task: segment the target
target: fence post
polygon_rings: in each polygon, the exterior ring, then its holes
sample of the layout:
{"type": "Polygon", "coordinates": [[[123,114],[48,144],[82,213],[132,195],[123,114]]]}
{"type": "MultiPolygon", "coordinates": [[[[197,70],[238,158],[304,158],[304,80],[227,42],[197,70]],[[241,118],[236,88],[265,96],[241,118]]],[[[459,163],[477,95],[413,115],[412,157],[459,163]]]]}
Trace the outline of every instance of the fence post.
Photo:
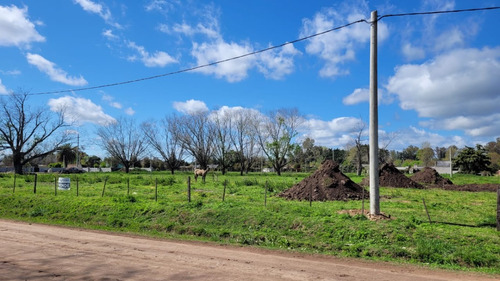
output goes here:
{"type": "Polygon", "coordinates": [[[423,200],[423,204],[428,217],[429,223],[432,224],[432,222],[427,208],[424,197],[422,200],[423,200]]]}
{"type": "Polygon", "coordinates": [[[15,193],[16,182],[16,178],[17,174],[14,173],[14,182],[13,189],[13,193],[15,193]]]}
{"type": "Polygon", "coordinates": [[[224,182],[223,187],[224,185],[223,194],[222,201],[224,202],[225,200],[225,196],[227,183],[227,179],[225,179],[224,182]]]}
{"type": "Polygon", "coordinates": [[[313,185],[310,185],[309,199],[310,207],[312,206],[312,197],[313,189],[313,185]]]}
{"type": "Polygon", "coordinates": [[[188,201],[189,202],[191,202],[191,180],[190,176],[188,176],[187,183],[188,187],[187,185],[188,201]]]}
{"type": "Polygon", "coordinates": [[[127,195],[131,194],[130,193],[130,180],[131,179],[127,178],[127,195]]]}
{"type": "Polygon", "coordinates": [[[106,176],[104,183],[101,197],[103,197],[105,192],[106,183],[108,178],[106,176]]]}
{"type": "Polygon", "coordinates": [[[157,202],[158,196],[157,178],[155,178],[155,202],[157,202]]]}
{"type": "Polygon", "coordinates": [[[55,196],[57,196],[57,179],[55,176],[54,181],[54,188],[55,196]]]}
{"type": "Polygon", "coordinates": [[[266,179],[265,188],[265,199],[264,204],[266,208],[267,205],[267,197],[268,183],[266,179]]]}
{"type": "Polygon", "coordinates": [[[37,175],[35,172],[34,177],[34,194],[36,194],[37,180],[37,175]]]}
{"type": "Polygon", "coordinates": [[[76,178],[76,195],[78,198],[79,194],[79,181],[77,176],[76,178]]]}

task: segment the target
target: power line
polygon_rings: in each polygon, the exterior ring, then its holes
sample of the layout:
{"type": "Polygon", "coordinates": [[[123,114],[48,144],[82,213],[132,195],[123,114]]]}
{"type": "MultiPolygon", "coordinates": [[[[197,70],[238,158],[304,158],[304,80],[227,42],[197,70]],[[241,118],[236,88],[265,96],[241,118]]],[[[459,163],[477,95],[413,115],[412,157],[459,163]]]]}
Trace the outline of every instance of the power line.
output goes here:
{"type": "Polygon", "coordinates": [[[184,69],[157,75],[119,82],[89,87],[69,89],[63,90],[42,92],[30,94],[31,95],[38,95],[55,94],[69,92],[74,92],[97,89],[127,84],[134,83],[142,81],[155,79],[158,78],[192,71],[203,68],[238,59],[250,56],[283,47],[287,45],[292,44],[306,40],[337,30],[362,22],[367,22],[366,20],[362,19],[337,27],[328,30],[304,37],[288,42],[255,51],[241,55],[221,60],[206,64],[184,69]]]}
{"type": "MultiPolygon", "coordinates": [[[[231,61],[254,55],[276,49],[284,47],[284,46],[300,42],[338,30],[345,28],[358,23],[364,22],[370,24],[371,22],[365,19],[361,19],[341,26],[336,27],[314,34],[297,39],[277,45],[255,51],[241,55],[205,64],[170,72],[157,75],[119,82],[104,84],[96,86],[62,90],[33,93],[29,95],[39,95],[56,94],[70,92],[76,92],[104,88],[134,83],[184,73],[231,61]]],[[[454,10],[422,12],[409,13],[391,14],[379,16],[376,21],[378,21],[384,18],[393,17],[440,14],[455,13],[481,11],[500,9],[497,5],[496,7],[477,8],[454,10]]]]}
{"type": "Polygon", "coordinates": [[[476,8],[464,9],[452,10],[440,11],[420,12],[411,13],[391,14],[385,15],[378,17],[378,20],[388,17],[410,16],[421,15],[445,14],[450,13],[472,12],[477,11],[493,10],[500,9],[500,7],[496,6],[496,7],[476,8]]]}

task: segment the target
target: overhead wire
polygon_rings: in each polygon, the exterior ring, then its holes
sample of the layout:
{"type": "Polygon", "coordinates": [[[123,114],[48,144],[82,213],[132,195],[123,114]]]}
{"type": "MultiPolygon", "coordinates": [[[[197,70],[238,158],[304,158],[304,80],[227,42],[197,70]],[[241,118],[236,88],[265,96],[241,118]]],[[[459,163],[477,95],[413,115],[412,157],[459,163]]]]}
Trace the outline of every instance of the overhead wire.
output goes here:
{"type": "MultiPolygon", "coordinates": [[[[225,59],[220,60],[205,64],[161,74],[123,81],[88,87],[77,88],[42,92],[32,93],[28,95],[38,95],[57,94],[71,92],[75,92],[99,89],[128,84],[165,77],[192,71],[239,59],[276,49],[281,48],[285,46],[303,41],[345,28],[358,23],[364,22],[372,25],[372,22],[365,19],[361,19],[356,21],[355,21],[339,26],[317,33],[296,39],[291,41],[261,49],[255,51],[225,59]]],[[[384,18],[393,17],[440,14],[468,12],[500,9],[500,7],[496,6],[495,7],[475,8],[467,9],[451,10],[409,13],[391,14],[384,15],[377,17],[377,22],[384,18]]]]}

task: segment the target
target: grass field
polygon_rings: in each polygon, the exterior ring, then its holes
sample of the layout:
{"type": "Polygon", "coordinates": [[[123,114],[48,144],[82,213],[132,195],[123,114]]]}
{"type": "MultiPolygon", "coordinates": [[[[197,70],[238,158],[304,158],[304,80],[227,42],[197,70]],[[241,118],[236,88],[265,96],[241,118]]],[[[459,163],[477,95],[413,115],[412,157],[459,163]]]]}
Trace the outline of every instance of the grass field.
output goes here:
{"type": "MultiPolygon", "coordinates": [[[[188,202],[187,179],[191,174],[181,173],[174,175],[153,172],[135,174],[111,173],[91,173],[80,175],[71,175],[71,189],[67,191],[57,190],[56,186],[59,175],[39,174],[34,194],[34,175],[16,176],[15,183],[13,174],[0,174],[0,217],[10,219],[132,233],[156,237],[210,241],[221,243],[247,245],[277,249],[425,265],[433,267],[476,271],[500,274],[500,232],[496,232],[496,220],[497,194],[490,192],[461,192],[436,189],[423,190],[381,187],[381,211],[392,219],[371,221],[360,215],[341,214],[342,210],[361,210],[362,201],[311,202],[287,201],[275,195],[303,179],[308,174],[286,174],[280,177],[274,175],[252,174],[242,177],[236,174],[208,176],[205,185],[200,180],[191,183],[191,202],[188,202]],[[424,199],[433,223],[429,223],[423,204],[424,199]]],[[[477,183],[500,183],[500,178],[463,175],[453,175],[454,184],[477,183]]],[[[362,178],[348,174],[354,182],[360,182],[362,178]]],[[[369,209],[369,201],[364,204],[369,209]]]]}

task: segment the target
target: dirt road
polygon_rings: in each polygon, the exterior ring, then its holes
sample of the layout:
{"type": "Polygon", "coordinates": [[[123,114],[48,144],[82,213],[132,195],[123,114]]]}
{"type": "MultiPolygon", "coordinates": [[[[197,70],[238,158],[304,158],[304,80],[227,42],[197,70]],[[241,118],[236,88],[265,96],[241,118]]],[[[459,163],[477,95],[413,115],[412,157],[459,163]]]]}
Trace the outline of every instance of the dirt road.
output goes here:
{"type": "Polygon", "coordinates": [[[423,269],[411,266],[397,266],[389,264],[311,255],[304,255],[262,250],[249,248],[221,246],[208,244],[150,239],[134,236],[43,225],[0,220],[0,280],[257,280],[261,281],[266,280],[491,280],[495,278],[482,275],[423,269]]]}

